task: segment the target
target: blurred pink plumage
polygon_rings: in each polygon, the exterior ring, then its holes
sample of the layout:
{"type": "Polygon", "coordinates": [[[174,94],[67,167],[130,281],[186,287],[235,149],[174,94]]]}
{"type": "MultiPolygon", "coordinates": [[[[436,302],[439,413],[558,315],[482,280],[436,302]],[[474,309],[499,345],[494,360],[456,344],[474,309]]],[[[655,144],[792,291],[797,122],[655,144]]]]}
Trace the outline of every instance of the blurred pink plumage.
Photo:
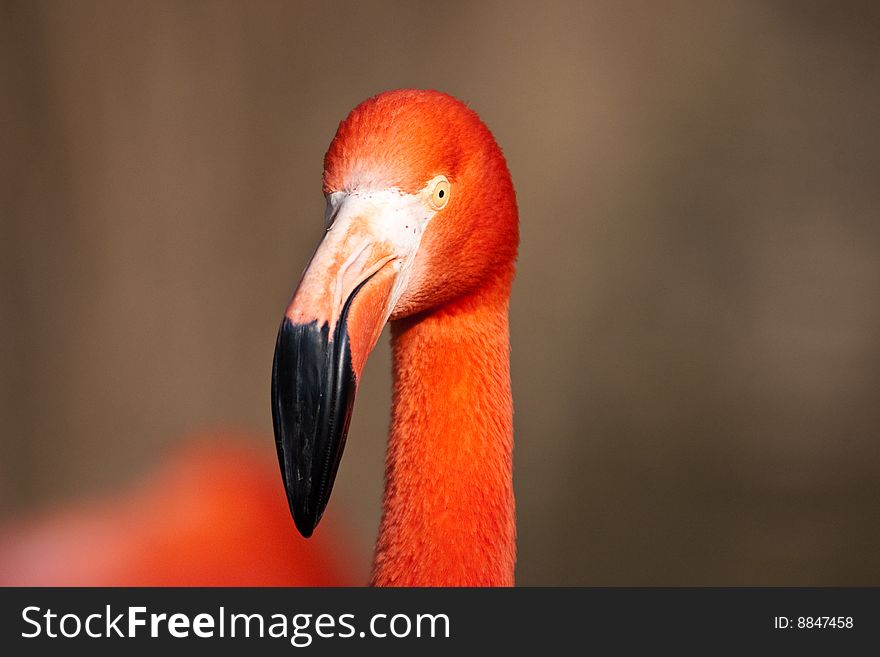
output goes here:
{"type": "Polygon", "coordinates": [[[242,440],[240,435],[203,435],[175,451],[139,483],[127,489],[67,505],[14,523],[0,531],[0,586],[164,586],[168,585],[247,586],[338,586],[356,584],[348,563],[339,557],[346,543],[333,526],[307,542],[294,531],[272,453],[255,449],[267,441],[242,440]]]}

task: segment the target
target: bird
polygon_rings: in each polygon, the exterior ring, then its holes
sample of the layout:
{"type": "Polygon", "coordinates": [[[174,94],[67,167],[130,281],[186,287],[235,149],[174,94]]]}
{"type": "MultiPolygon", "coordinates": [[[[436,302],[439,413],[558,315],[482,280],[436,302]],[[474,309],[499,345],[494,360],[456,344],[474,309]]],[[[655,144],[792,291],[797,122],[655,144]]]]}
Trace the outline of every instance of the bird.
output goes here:
{"type": "Polygon", "coordinates": [[[391,425],[386,454],[382,512],[370,583],[375,586],[513,586],[516,557],[516,524],[513,482],[513,411],[510,370],[509,304],[519,243],[517,200],[507,162],[491,131],[471,107],[454,97],[436,90],[403,89],[380,93],[358,104],[339,125],[324,158],[325,232],[290,299],[277,334],[272,370],[271,402],[277,455],[294,525],[305,538],[312,535],[327,506],[347,438],[354,401],[366,361],[386,323],[390,323],[393,384],[391,425]]]}
{"type": "Polygon", "coordinates": [[[173,448],[133,483],[86,497],[71,497],[44,510],[30,513],[0,526],[0,586],[345,586],[359,582],[358,571],[345,547],[347,535],[338,522],[314,545],[290,532],[289,513],[279,485],[274,457],[264,437],[234,430],[205,430],[176,440],[173,448]]]}

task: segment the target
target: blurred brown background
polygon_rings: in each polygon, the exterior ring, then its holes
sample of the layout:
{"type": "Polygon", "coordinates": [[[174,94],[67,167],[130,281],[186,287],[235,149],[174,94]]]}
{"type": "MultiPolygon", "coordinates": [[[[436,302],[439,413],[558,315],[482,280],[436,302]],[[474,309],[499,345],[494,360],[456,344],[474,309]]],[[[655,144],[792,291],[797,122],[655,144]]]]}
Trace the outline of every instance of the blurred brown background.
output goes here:
{"type": "MultiPolygon", "coordinates": [[[[518,583],[526,585],[880,584],[880,95],[880,5],[788,2],[445,2],[19,2],[0,8],[0,97],[2,101],[0,231],[0,521],[62,500],[112,489],[147,469],[188,431],[217,426],[254,429],[272,454],[269,377],[275,333],[283,308],[322,230],[321,159],[340,119],[359,101],[387,88],[436,88],[458,95],[480,113],[504,148],[519,195],[522,241],[512,312],[519,545],[518,583]]],[[[352,525],[366,573],[378,524],[390,391],[387,338],[368,364],[329,513],[352,525]]]]}

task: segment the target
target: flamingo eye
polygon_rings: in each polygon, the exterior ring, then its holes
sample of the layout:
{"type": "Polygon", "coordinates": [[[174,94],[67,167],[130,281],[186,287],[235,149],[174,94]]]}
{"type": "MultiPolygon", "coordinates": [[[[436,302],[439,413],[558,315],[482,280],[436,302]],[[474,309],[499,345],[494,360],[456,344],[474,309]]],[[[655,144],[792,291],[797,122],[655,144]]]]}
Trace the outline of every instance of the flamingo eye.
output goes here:
{"type": "Polygon", "coordinates": [[[448,180],[445,176],[440,176],[434,183],[431,198],[431,203],[435,210],[439,210],[446,206],[450,197],[450,184],[448,180]]]}

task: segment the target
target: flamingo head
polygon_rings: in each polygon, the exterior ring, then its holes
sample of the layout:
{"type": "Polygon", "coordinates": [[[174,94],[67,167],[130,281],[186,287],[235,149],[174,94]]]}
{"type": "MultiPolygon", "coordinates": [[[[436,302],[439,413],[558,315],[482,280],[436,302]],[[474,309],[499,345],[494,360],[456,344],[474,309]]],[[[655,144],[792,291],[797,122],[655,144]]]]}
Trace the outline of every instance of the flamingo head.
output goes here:
{"type": "Polygon", "coordinates": [[[367,358],[387,321],[428,312],[492,282],[509,287],[518,243],[517,215],[514,191],[505,160],[491,133],[474,112],[452,96],[433,91],[403,90],[383,93],[359,104],[340,125],[325,157],[323,183],[326,200],[325,233],[288,305],[277,337],[272,376],[272,405],[276,444],[290,509],[298,530],[308,538],[326,507],[344,447],[357,386],[367,358]]]}

